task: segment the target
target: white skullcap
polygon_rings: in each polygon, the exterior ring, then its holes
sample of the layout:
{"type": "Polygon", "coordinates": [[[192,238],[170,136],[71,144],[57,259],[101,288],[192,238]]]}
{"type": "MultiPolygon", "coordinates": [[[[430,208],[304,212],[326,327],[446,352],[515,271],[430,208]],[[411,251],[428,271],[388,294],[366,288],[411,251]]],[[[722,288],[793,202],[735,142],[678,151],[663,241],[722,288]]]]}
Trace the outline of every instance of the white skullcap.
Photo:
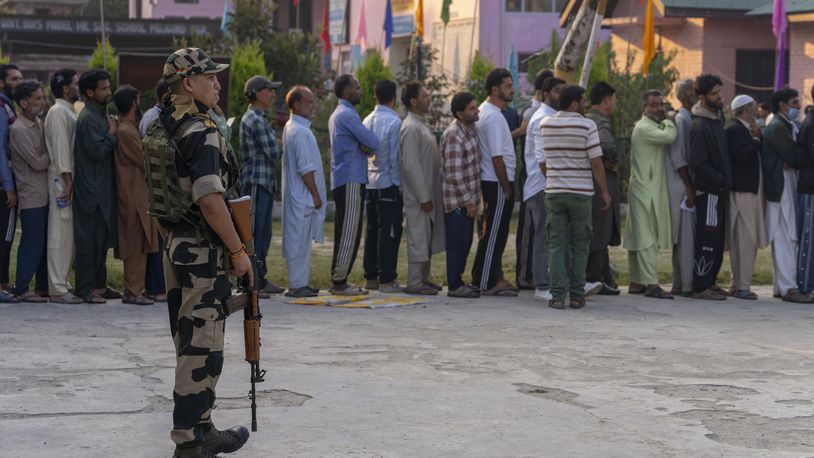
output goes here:
{"type": "Polygon", "coordinates": [[[735,111],[749,104],[754,103],[754,99],[748,95],[738,95],[732,100],[731,105],[731,111],[735,111]]]}

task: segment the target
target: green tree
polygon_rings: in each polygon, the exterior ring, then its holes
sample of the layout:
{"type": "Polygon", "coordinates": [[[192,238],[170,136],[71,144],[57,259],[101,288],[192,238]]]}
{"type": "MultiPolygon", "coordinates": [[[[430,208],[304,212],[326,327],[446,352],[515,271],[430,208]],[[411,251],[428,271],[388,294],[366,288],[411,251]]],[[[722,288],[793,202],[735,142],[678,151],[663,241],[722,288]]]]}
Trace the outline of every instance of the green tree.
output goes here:
{"type": "Polygon", "coordinates": [[[93,52],[88,66],[91,69],[102,69],[107,71],[111,77],[111,90],[114,91],[118,83],[118,58],[115,50],[106,38],[104,46],[101,41],[97,41],[97,47],[93,52]]]}
{"type": "Polygon", "coordinates": [[[269,38],[262,42],[262,49],[268,71],[278,76],[278,80],[282,82],[283,88],[279,95],[282,100],[284,93],[296,85],[303,85],[313,89],[319,84],[321,55],[321,48],[316,37],[310,34],[275,32],[269,38]]]}
{"type": "Polygon", "coordinates": [[[381,80],[389,80],[393,79],[393,74],[389,67],[385,63],[383,58],[378,50],[370,50],[366,53],[364,61],[360,67],[356,70],[356,76],[360,83],[362,90],[362,99],[360,104],[356,108],[362,118],[366,117],[375,108],[374,87],[377,82],[381,80]]]}
{"type": "MultiPolygon", "coordinates": [[[[426,44],[421,52],[422,66],[422,82],[432,98],[430,109],[426,120],[438,134],[448,125],[451,115],[446,108],[450,85],[449,81],[438,63],[438,50],[426,44]]],[[[418,53],[414,50],[407,59],[403,61],[396,81],[399,87],[403,87],[409,82],[416,79],[417,63],[417,57],[418,53]]]]}
{"type": "Polygon", "coordinates": [[[465,84],[465,89],[476,97],[476,101],[479,105],[486,99],[487,95],[485,91],[485,85],[486,79],[489,73],[496,68],[495,63],[488,57],[483,55],[478,51],[476,51],[467,76],[465,84]]]}
{"type": "Polygon", "coordinates": [[[231,54],[231,67],[229,95],[229,116],[241,116],[247,107],[247,101],[244,94],[244,87],[247,80],[255,75],[266,75],[267,70],[259,42],[255,41],[251,41],[242,45],[238,45],[231,54]]]}
{"type": "Polygon", "coordinates": [[[235,0],[235,6],[234,11],[229,13],[230,17],[230,22],[228,28],[234,39],[239,43],[243,43],[251,41],[258,41],[263,42],[271,36],[273,32],[273,21],[276,4],[271,0],[235,0]]]}

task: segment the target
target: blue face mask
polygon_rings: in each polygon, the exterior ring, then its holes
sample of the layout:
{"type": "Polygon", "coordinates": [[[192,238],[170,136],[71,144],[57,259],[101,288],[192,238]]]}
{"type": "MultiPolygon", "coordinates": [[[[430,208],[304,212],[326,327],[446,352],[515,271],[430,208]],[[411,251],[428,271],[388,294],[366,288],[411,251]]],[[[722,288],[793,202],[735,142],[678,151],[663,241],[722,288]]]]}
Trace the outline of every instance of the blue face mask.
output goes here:
{"type": "Polygon", "coordinates": [[[790,108],[788,114],[788,116],[790,120],[795,121],[799,119],[800,114],[800,110],[796,108],[790,108]]]}

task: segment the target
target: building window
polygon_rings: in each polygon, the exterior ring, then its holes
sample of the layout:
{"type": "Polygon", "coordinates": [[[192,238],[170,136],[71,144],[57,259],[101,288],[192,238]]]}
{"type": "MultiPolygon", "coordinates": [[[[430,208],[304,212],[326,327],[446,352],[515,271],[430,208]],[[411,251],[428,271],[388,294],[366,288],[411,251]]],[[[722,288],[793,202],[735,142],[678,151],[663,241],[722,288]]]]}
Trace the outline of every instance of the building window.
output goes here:
{"type": "Polygon", "coordinates": [[[568,3],[568,0],[506,0],[505,7],[507,12],[524,12],[547,13],[560,13],[568,3]]]}

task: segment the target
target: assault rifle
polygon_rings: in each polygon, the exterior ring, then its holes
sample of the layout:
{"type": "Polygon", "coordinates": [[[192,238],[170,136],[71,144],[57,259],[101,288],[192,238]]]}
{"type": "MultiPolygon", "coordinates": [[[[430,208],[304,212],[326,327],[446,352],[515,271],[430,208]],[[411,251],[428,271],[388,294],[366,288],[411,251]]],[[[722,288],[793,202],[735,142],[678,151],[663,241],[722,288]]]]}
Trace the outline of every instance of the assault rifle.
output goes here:
{"type": "Polygon", "coordinates": [[[239,287],[241,294],[226,302],[229,313],[243,309],[244,315],[245,360],[250,364],[251,373],[250,378],[251,388],[248,394],[251,404],[251,428],[252,432],[257,432],[256,405],[256,384],[264,381],[266,370],[260,369],[260,330],[262,315],[259,310],[258,293],[260,280],[257,261],[252,241],[252,204],[250,195],[227,201],[230,210],[233,223],[241,241],[247,247],[246,251],[252,264],[254,282],[251,286],[246,275],[240,280],[239,287]]]}

